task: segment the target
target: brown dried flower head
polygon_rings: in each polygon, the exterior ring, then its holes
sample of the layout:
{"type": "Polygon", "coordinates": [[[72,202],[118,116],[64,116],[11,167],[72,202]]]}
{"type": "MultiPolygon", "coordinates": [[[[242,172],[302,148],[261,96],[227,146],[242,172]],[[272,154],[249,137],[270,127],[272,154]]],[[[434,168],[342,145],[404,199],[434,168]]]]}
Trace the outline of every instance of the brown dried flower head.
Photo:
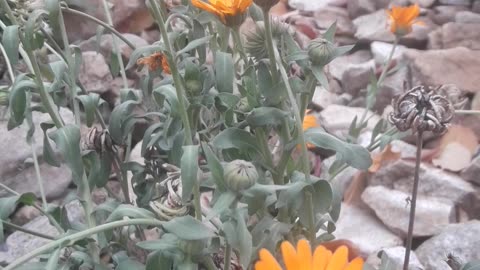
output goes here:
{"type": "Polygon", "coordinates": [[[149,71],[155,71],[161,68],[165,73],[170,74],[171,74],[170,68],[168,64],[168,62],[165,55],[159,52],[157,52],[153,54],[152,55],[141,58],[137,60],[137,65],[145,65],[148,67],[149,71]]]}
{"type": "Polygon", "coordinates": [[[417,86],[408,91],[397,99],[393,101],[393,106],[394,110],[389,116],[389,121],[401,131],[405,131],[411,129],[415,132],[431,131],[435,133],[442,133],[446,131],[447,125],[453,117],[454,113],[454,108],[451,102],[446,98],[438,93],[437,89],[427,86],[417,86]]]}

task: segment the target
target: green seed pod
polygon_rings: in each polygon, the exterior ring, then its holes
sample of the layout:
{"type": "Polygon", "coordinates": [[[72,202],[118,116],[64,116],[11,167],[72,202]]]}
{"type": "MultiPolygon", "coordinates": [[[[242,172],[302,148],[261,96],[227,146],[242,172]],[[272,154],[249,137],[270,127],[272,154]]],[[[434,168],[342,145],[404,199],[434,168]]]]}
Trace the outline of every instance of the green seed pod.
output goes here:
{"type": "Polygon", "coordinates": [[[248,189],[254,185],[258,179],[258,173],[255,167],[252,163],[242,160],[235,160],[230,162],[224,166],[224,177],[227,187],[231,190],[237,192],[248,189]]]}
{"type": "Polygon", "coordinates": [[[325,65],[332,61],[334,59],[334,55],[336,48],[336,46],[331,42],[325,39],[321,38],[317,38],[310,43],[308,47],[308,54],[310,59],[314,65],[325,65]]]}
{"type": "Polygon", "coordinates": [[[263,9],[268,11],[268,10],[279,2],[279,0],[254,0],[254,3],[263,9]]]}

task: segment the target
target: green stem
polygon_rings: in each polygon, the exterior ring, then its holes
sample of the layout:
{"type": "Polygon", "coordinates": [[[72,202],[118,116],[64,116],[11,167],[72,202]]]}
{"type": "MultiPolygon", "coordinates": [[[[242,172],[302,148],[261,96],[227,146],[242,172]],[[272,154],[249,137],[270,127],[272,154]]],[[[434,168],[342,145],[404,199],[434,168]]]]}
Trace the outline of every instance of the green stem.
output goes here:
{"type": "Polygon", "coordinates": [[[395,38],[394,43],[386,62],[384,65],[382,72],[377,82],[377,86],[378,88],[382,85],[383,81],[384,80],[389,69],[389,67],[392,61],[394,53],[398,44],[399,40],[398,38],[395,38]]]}
{"type": "Polygon", "coordinates": [[[270,16],[268,10],[262,10],[263,14],[265,31],[266,37],[265,37],[267,49],[270,65],[272,75],[272,79],[274,83],[278,82],[278,78],[277,65],[275,58],[275,50],[273,44],[273,36],[271,27],[271,23],[270,16]]]}
{"type": "Polygon", "coordinates": [[[306,191],[305,195],[306,197],[307,204],[308,210],[307,208],[308,219],[309,239],[311,246],[315,246],[316,235],[315,224],[315,215],[313,205],[313,199],[312,194],[310,191],[306,191]]]}
{"type": "MultiPolygon", "coordinates": [[[[34,71],[31,63],[29,59],[27,54],[22,45],[20,45],[19,48],[19,52],[26,64],[28,68],[31,73],[34,73],[34,71]]],[[[0,27],[4,30],[5,30],[6,26],[0,19],[0,27]]],[[[2,3],[1,1],[5,1],[4,0],[0,0],[0,1],[0,5],[2,3]]]]}
{"type": "MultiPolygon", "coordinates": [[[[124,64],[122,54],[117,43],[116,37],[112,32],[111,34],[113,47],[116,52],[117,61],[118,61],[120,68],[120,72],[123,82],[125,90],[126,89],[128,89],[128,82],[127,78],[124,64]]],[[[113,22],[110,10],[108,6],[108,4],[106,0],[102,0],[103,6],[107,21],[107,22],[113,29],[113,22]]]]}
{"type": "Polygon", "coordinates": [[[2,223],[8,227],[9,227],[17,231],[19,231],[35,236],[46,239],[51,240],[55,240],[55,237],[38,232],[30,230],[12,223],[2,220],[1,221],[2,223]]]}
{"type": "Polygon", "coordinates": [[[268,146],[268,139],[267,135],[263,129],[259,127],[255,129],[255,133],[256,139],[257,139],[264,157],[267,164],[270,168],[273,168],[273,161],[271,152],[268,146]]]}
{"type": "Polygon", "coordinates": [[[417,141],[416,162],[414,176],[414,180],[412,194],[409,221],[407,237],[406,249],[403,267],[403,270],[408,270],[410,255],[412,247],[413,233],[415,217],[416,203],[418,190],[419,180],[419,175],[421,159],[421,154],[423,143],[422,131],[419,131],[417,135],[417,141]]]}
{"type": "Polygon", "coordinates": [[[0,182],[0,187],[1,187],[5,190],[13,195],[18,196],[22,195],[20,194],[7,186],[0,182]]]}
{"type": "Polygon", "coordinates": [[[65,243],[72,243],[78,240],[86,238],[92,235],[97,234],[101,232],[114,229],[120,227],[135,225],[156,226],[162,226],[163,222],[158,220],[152,219],[130,219],[128,220],[124,220],[112,222],[100,225],[96,227],[72,234],[66,236],[58,239],[49,243],[30,252],[18,258],[3,269],[6,270],[10,270],[14,269],[33,258],[40,255],[45,253],[53,249],[60,247],[65,243]]]}
{"type": "Polygon", "coordinates": [[[37,180],[39,186],[42,202],[43,210],[44,208],[45,212],[48,206],[44,190],[43,180],[41,174],[39,166],[38,159],[36,152],[35,145],[35,141],[32,137],[32,140],[30,144],[33,158],[35,171],[37,180]]]}
{"type": "Polygon", "coordinates": [[[243,42],[243,41],[240,35],[239,27],[235,27],[232,32],[233,39],[234,43],[234,47],[237,47],[239,53],[241,57],[244,62],[244,66],[248,64],[248,58],[244,49],[243,42]]]}
{"type": "Polygon", "coordinates": [[[217,270],[217,268],[213,261],[213,260],[210,256],[206,256],[203,260],[203,264],[207,269],[208,270],[217,270]]]}
{"type": "Polygon", "coordinates": [[[114,34],[132,49],[135,50],[136,46],[127,39],[119,32],[104,22],[94,17],[80,11],[75,10],[64,6],[62,6],[62,11],[80,16],[94,22],[103,27],[113,34],[114,34]]]}
{"type": "Polygon", "coordinates": [[[5,50],[2,44],[0,42],[0,51],[2,54],[5,60],[7,68],[11,81],[12,85],[14,83],[15,79],[15,77],[11,63],[5,50]]]}
{"type": "Polygon", "coordinates": [[[3,10],[5,11],[7,16],[11,21],[14,24],[18,25],[18,24],[17,20],[9,6],[6,0],[1,0],[0,3],[1,10],[3,10]]]}
{"type": "MultiPolygon", "coordinates": [[[[159,27],[162,38],[165,45],[167,54],[166,54],[169,67],[170,67],[178,99],[178,104],[181,117],[184,127],[186,140],[185,143],[187,145],[193,145],[193,142],[191,126],[188,115],[187,108],[185,104],[185,87],[176,63],[175,62],[175,52],[169,39],[168,33],[164,21],[165,23],[162,13],[155,0],[148,0],[152,8],[154,17],[159,27]]],[[[198,181],[195,181],[193,188],[193,201],[195,212],[195,216],[198,220],[202,220],[201,208],[200,199],[200,190],[198,181]]]]}
{"type": "Polygon", "coordinates": [[[231,261],[231,257],[232,249],[231,245],[227,243],[225,248],[224,261],[224,270],[230,270],[231,261]]]}

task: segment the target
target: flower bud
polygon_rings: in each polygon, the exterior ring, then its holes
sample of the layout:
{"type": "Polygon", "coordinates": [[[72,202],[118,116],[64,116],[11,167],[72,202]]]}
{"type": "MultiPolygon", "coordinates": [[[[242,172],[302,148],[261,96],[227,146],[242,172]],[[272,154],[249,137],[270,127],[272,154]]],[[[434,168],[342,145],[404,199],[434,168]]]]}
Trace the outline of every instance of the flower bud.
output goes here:
{"type": "Polygon", "coordinates": [[[254,0],[254,3],[260,7],[264,10],[268,10],[279,2],[279,0],[254,0]]]}
{"type": "Polygon", "coordinates": [[[227,187],[231,190],[237,192],[248,189],[254,185],[258,179],[258,173],[254,165],[250,162],[242,160],[235,160],[230,162],[224,166],[224,177],[227,187]]]}
{"type": "Polygon", "coordinates": [[[310,59],[314,65],[322,65],[322,66],[327,64],[334,59],[335,49],[336,51],[336,46],[331,42],[325,39],[321,38],[317,38],[310,43],[308,47],[308,54],[310,59]]]}

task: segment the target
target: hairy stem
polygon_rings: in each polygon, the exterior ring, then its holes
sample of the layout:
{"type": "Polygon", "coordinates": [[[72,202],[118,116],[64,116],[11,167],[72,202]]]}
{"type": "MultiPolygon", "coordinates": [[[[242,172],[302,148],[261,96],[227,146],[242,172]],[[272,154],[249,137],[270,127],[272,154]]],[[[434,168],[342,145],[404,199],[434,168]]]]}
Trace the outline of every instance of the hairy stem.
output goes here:
{"type": "Polygon", "coordinates": [[[269,59],[273,82],[278,82],[278,77],[277,66],[275,58],[275,50],[273,44],[273,36],[271,27],[271,23],[270,16],[268,10],[262,9],[263,14],[265,31],[266,36],[265,38],[268,55],[269,59]]]}
{"type": "Polygon", "coordinates": [[[421,159],[421,153],[423,145],[423,134],[420,130],[417,135],[417,142],[416,163],[415,168],[413,188],[411,202],[410,201],[411,206],[410,210],[409,223],[407,237],[406,249],[403,267],[403,270],[408,270],[410,255],[412,247],[413,233],[415,217],[416,203],[418,190],[419,180],[419,175],[421,159]]]}
{"type": "Polygon", "coordinates": [[[313,205],[313,196],[311,192],[307,190],[305,194],[307,203],[308,211],[307,209],[308,217],[308,227],[309,235],[308,237],[311,245],[314,246],[315,244],[316,237],[315,220],[315,216],[313,205]]]}
{"type": "Polygon", "coordinates": [[[229,270],[230,269],[231,261],[231,257],[232,249],[231,245],[227,243],[225,248],[224,261],[224,268],[225,270],[229,270]]]}

